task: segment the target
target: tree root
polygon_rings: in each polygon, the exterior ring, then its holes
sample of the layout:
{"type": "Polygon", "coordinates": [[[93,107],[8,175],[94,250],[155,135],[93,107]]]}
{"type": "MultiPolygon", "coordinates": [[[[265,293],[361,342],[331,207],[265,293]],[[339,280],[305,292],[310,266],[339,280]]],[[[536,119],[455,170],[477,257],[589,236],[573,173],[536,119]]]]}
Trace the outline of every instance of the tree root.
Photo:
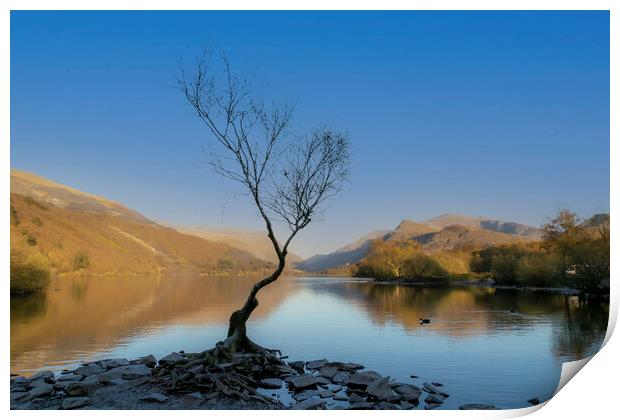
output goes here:
{"type": "Polygon", "coordinates": [[[184,359],[173,363],[164,363],[155,368],[153,374],[154,382],[158,383],[162,390],[173,393],[188,393],[199,392],[204,395],[208,400],[226,397],[238,399],[245,401],[254,400],[262,402],[268,405],[283,405],[276,399],[272,398],[257,391],[261,379],[268,377],[281,377],[292,373],[289,366],[278,357],[279,351],[265,348],[246,338],[235,343],[230,337],[226,341],[218,343],[214,348],[198,353],[184,354],[184,359]]]}

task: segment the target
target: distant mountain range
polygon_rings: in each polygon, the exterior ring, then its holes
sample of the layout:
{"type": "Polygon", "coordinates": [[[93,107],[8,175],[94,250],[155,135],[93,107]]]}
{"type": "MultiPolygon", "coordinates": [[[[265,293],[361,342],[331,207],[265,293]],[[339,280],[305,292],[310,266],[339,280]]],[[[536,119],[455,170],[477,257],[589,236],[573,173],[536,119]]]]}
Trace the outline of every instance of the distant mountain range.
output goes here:
{"type": "Polygon", "coordinates": [[[538,240],[543,236],[541,229],[517,223],[498,220],[482,217],[476,217],[454,214],[445,214],[435,218],[419,222],[405,219],[393,230],[386,230],[374,231],[351,243],[329,254],[316,255],[296,264],[297,268],[311,272],[318,272],[361,261],[367,254],[372,241],[380,238],[387,242],[400,242],[408,240],[414,240],[427,250],[434,250],[473,249],[491,245],[507,244],[538,240]]]}
{"type": "Polygon", "coordinates": [[[130,273],[156,273],[163,269],[189,269],[212,273],[227,272],[248,272],[265,268],[266,262],[254,254],[254,247],[247,244],[248,252],[240,241],[237,247],[226,241],[211,240],[181,232],[154,222],[139,213],[113,201],[77,190],[24,171],[11,170],[11,251],[30,255],[37,254],[44,257],[54,271],[62,273],[81,270],[97,274],[130,273]]]}

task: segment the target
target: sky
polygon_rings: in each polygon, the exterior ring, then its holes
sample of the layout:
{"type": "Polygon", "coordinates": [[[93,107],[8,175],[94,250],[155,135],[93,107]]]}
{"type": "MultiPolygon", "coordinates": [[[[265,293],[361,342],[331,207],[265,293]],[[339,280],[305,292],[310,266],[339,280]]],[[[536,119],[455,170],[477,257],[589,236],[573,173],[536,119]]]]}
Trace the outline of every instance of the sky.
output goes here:
{"type": "Polygon", "coordinates": [[[176,87],[180,64],[187,66],[207,47],[227,53],[234,69],[259,81],[266,100],[295,100],[295,127],[309,131],[325,123],[348,134],[354,149],[351,176],[342,193],[330,202],[323,218],[305,229],[291,247],[302,256],[327,253],[375,229],[393,228],[403,219],[425,220],[448,212],[484,216],[539,226],[564,206],[584,217],[609,210],[609,166],[610,124],[609,81],[609,12],[57,12],[11,12],[11,167],[28,171],[84,191],[116,200],[156,221],[177,225],[262,229],[261,220],[240,187],[211,172],[202,148],[214,141],[176,87]]]}

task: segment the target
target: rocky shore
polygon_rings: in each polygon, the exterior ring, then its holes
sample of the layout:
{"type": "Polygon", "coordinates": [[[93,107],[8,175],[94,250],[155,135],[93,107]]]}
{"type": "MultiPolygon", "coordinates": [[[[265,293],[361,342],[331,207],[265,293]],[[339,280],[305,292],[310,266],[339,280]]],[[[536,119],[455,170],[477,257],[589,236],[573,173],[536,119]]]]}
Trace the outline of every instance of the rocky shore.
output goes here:
{"type": "MultiPolygon", "coordinates": [[[[439,382],[425,382],[422,386],[394,381],[357,363],[331,362],[325,359],[318,360],[285,362],[283,358],[273,359],[264,354],[246,353],[232,353],[224,357],[214,349],[201,353],[173,353],[159,360],[151,355],[134,360],[108,359],[84,363],[76,369],[63,371],[59,374],[49,371],[41,371],[28,378],[21,376],[12,376],[10,380],[11,409],[302,409],[385,409],[389,410],[423,408],[432,409],[440,407],[450,396],[439,382]]],[[[461,405],[460,409],[495,409],[494,405],[474,404],[461,405]]]]}

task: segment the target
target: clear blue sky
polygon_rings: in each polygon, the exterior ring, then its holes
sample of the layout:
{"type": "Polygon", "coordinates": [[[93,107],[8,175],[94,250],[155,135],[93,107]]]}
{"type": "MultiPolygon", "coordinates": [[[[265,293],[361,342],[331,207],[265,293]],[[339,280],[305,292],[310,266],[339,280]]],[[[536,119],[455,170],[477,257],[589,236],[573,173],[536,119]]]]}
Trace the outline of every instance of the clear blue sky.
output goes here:
{"type": "Polygon", "coordinates": [[[609,16],[608,12],[363,12],[313,13],[254,12],[13,12],[11,16],[11,167],[28,170],[79,189],[114,199],[156,220],[178,224],[255,228],[262,227],[250,204],[229,181],[218,178],[204,163],[201,145],[212,140],[175,87],[179,60],[188,62],[207,45],[226,51],[235,67],[267,83],[267,96],[297,99],[296,123],[303,128],[329,123],[349,133],[356,150],[350,184],[328,209],[325,220],[305,230],[293,249],[304,255],[329,251],[369,231],[394,226],[405,218],[420,220],[448,212],[481,215],[538,225],[564,205],[584,216],[609,209],[609,16]]]}

